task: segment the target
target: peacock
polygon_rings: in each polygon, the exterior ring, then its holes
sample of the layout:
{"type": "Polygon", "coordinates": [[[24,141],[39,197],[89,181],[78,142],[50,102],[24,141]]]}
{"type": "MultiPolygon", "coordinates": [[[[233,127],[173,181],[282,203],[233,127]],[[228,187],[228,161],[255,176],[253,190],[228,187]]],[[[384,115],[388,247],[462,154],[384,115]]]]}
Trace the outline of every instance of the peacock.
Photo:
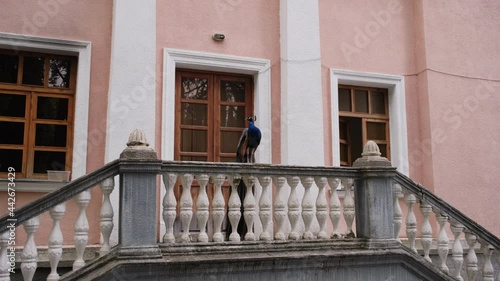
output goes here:
{"type": "Polygon", "coordinates": [[[237,148],[237,162],[244,163],[255,163],[255,152],[260,143],[262,135],[260,129],[255,126],[253,122],[257,119],[255,115],[254,117],[249,117],[245,119],[249,121],[249,126],[242,132],[237,148]]]}
{"type": "MultiPolygon", "coordinates": [[[[262,135],[260,129],[255,126],[253,122],[257,119],[256,116],[253,117],[244,118],[249,121],[249,126],[243,130],[238,143],[236,161],[240,163],[255,163],[255,152],[260,143],[262,135]]],[[[241,206],[241,214],[245,213],[243,203],[245,196],[246,187],[242,179],[239,184],[237,189],[239,197],[242,203],[241,206]]],[[[243,215],[240,220],[238,226],[237,231],[243,238],[247,231],[247,227],[243,215]]],[[[228,220],[227,226],[227,230],[226,235],[228,239],[232,229],[228,220]]]]}

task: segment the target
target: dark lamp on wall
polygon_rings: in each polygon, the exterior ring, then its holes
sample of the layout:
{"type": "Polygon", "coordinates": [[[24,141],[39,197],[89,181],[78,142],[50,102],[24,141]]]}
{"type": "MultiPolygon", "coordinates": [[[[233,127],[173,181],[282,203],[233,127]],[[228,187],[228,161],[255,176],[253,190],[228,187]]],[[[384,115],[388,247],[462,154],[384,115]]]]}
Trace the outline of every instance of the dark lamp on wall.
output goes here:
{"type": "Polygon", "coordinates": [[[221,41],[225,39],[225,35],[224,34],[216,33],[214,35],[213,33],[212,39],[216,41],[221,41]]]}

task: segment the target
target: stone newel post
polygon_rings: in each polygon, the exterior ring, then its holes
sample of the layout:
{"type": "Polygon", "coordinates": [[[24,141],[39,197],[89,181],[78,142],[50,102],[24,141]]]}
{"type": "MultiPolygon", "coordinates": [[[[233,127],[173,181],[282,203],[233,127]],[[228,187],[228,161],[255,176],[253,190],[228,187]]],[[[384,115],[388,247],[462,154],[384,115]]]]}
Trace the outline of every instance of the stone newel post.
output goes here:
{"type": "Polygon", "coordinates": [[[368,141],[364,146],[362,156],[354,162],[353,167],[359,168],[360,172],[360,176],[355,182],[355,196],[356,216],[356,230],[358,238],[365,238],[373,240],[387,240],[394,239],[392,179],[395,173],[395,168],[391,168],[391,163],[384,156],[383,158],[376,143],[372,141],[368,141]]]}
{"type": "Polygon", "coordinates": [[[162,161],[158,160],[156,152],[150,147],[142,130],[136,129],[130,134],[126,149],[120,155],[121,166],[120,177],[120,203],[119,242],[122,248],[155,248],[157,244],[157,175],[160,171],[162,161]]]}

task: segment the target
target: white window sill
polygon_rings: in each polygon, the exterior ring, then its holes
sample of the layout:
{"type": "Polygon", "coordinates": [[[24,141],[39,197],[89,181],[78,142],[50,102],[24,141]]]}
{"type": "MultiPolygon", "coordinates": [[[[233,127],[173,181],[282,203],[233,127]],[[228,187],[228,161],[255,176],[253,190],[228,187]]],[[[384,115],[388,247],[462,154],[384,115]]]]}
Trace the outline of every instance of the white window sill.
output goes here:
{"type": "MultiPolygon", "coordinates": [[[[54,191],[69,183],[68,182],[58,181],[39,179],[15,179],[14,182],[15,185],[14,188],[17,192],[37,192],[46,193],[54,191]]],[[[8,187],[9,179],[0,179],[0,191],[7,191],[8,187]]]]}

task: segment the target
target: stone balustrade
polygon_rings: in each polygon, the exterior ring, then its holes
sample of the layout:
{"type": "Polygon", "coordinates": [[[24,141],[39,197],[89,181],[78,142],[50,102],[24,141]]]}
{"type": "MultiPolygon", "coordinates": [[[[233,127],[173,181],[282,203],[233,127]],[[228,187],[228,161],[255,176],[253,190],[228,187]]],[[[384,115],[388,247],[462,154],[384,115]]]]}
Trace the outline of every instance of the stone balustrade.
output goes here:
{"type": "Polygon", "coordinates": [[[7,229],[0,235],[0,281],[10,280],[9,232],[7,228],[13,218],[17,227],[23,227],[27,235],[17,270],[21,269],[24,280],[32,280],[38,266],[38,250],[34,238],[40,226],[39,214],[49,212],[52,222],[48,245],[48,252],[51,271],[46,280],[60,280],[58,268],[63,250],[63,241],[72,237],[64,237],[59,223],[65,214],[67,200],[75,200],[79,210],[74,226],[73,238],[76,255],[72,268],[74,272],[88,270],[84,256],[90,231],[87,210],[90,200],[90,188],[98,186],[102,193],[99,229],[102,235],[101,256],[114,255],[162,258],[161,246],[192,247],[214,245],[218,247],[272,242],[294,243],[298,240],[316,241],[362,241],[372,250],[383,245],[398,245],[398,241],[405,242],[411,255],[421,255],[422,262],[431,264],[455,280],[500,280],[500,271],[493,270],[500,265],[500,240],[423,188],[397,172],[380,153],[375,143],[370,142],[366,145],[361,158],[356,161],[353,168],[284,166],[280,165],[160,161],[153,150],[149,148],[142,131],[135,131],[119,159],[18,210],[14,218],[5,217],[0,219],[0,229],[7,229]],[[120,207],[115,213],[109,197],[115,189],[115,176],[119,177],[120,193],[120,207]],[[120,223],[117,227],[120,244],[113,249],[110,244],[114,216],[120,216],[120,223]],[[161,205],[157,207],[157,175],[161,175],[165,193],[161,205]],[[158,208],[166,231],[158,236],[158,208]],[[241,220],[246,224],[246,232],[240,233],[237,228],[241,220]],[[230,196],[224,196],[223,188],[230,188],[230,196]],[[244,199],[239,196],[238,188],[243,188],[244,199]],[[435,244],[438,255],[430,256],[435,244]],[[435,221],[440,229],[432,229],[435,221]],[[419,210],[422,219],[418,222],[419,210]],[[176,194],[176,188],[182,191],[176,194]]]}

